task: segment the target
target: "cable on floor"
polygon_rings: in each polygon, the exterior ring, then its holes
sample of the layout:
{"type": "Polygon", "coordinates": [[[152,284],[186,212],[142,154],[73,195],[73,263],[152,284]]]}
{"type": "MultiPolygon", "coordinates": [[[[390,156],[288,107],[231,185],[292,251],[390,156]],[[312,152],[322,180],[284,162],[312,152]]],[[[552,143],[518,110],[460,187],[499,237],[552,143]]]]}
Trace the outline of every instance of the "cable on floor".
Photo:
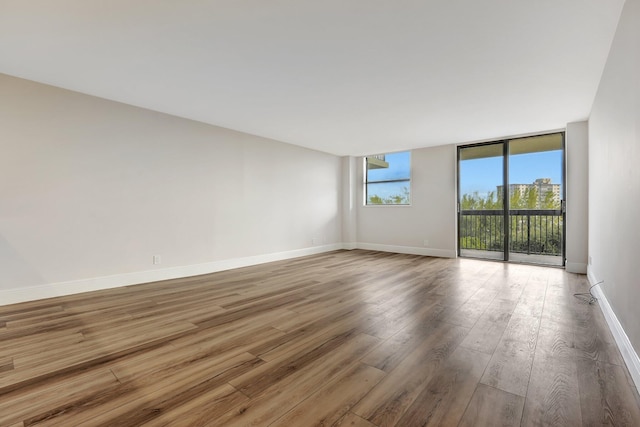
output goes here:
{"type": "Polygon", "coordinates": [[[574,293],[573,295],[576,297],[583,297],[587,296],[589,297],[588,304],[592,305],[593,303],[597,302],[597,298],[593,295],[592,290],[594,287],[603,283],[604,283],[604,279],[603,281],[598,282],[591,286],[589,288],[588,292],[582,293],[574,293]]]}

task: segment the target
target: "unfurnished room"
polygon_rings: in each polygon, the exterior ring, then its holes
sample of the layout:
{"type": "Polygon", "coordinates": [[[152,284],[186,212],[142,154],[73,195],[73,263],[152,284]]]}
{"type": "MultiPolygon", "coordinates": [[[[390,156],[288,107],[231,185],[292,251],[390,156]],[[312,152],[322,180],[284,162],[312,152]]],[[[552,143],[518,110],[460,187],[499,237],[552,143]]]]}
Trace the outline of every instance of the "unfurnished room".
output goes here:
{"type": "Polygon", "coordinates": [[[0,1],[0,426],[360,426],[640,426],[640,265],[637,247],[640,241],[640,0],[476,1],[107,1],[0,1]]]}

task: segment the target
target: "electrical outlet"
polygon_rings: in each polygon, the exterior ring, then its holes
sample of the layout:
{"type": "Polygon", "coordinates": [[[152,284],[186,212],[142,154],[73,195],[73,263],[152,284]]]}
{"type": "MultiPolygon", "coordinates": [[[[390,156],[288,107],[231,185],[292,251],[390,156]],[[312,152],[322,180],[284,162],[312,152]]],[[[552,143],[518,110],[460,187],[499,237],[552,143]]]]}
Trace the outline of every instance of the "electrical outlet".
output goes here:
{"type": "Polygon", "coordinates": [[[158,265],[161,264],[161,256],[159,255],[154,255],[153,258],[153,263],[154,265],[158,265]]]}
{"type": "Polygon", "coordinates": [[[428,239],[424,239],[423,242],[423,246],[428,247],[429,245],[429,241],[428,239]]]}
{"type": "Polygon", "coordinates": [[[321,239],[318,237],[313,237],[312,239],[312,243],[313,245],[317,245],[321,243],[321,239]]]}
{"type": "Polygon", "coordinates": [[[591,265],[593,264],[593,261],[592,256],[589,256],[588,259],[588,264],[591,265]]]}

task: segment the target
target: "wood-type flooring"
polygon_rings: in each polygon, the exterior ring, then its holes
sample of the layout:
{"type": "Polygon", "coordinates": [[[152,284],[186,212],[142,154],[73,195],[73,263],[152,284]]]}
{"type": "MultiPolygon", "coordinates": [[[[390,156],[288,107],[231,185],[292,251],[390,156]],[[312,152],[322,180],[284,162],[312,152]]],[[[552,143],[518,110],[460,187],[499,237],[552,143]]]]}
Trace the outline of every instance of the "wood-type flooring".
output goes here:
{"type": "Polygon", "coordinates": [[[99,291],[0,307],[0,426],[380,426],[594,426],[599,425],[640,426],[640,399],[599,308],[572,295],[589,289],[586,278],[560,269],[463,259],[445,259],[357,250],[339,251],[200,276],[99,291]]]}

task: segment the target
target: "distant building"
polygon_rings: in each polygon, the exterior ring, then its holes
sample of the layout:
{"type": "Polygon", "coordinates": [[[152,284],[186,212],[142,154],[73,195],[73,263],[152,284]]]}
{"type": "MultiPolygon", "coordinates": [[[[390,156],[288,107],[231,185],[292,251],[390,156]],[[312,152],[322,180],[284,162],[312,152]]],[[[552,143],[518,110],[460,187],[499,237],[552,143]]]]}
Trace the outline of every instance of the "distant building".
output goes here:
{"type": "MultiPolygon", "coordinates": [[[[509,197],[511,197],[518,191],[522,197],[526,194],[527,190],[531,190],[533,189],[537,190],[537,203],[535,208],[541,208],[549,192],[553,194],[552,198],[554,205],[559,207],[561,201],[560,184],[552,184],[550,178],[540,178],[535,180],[533,184],[509,184],[509,197]]],[[[499,201],[503,196],[503,186],[497,186],[497,193],[499,201]]]]}

